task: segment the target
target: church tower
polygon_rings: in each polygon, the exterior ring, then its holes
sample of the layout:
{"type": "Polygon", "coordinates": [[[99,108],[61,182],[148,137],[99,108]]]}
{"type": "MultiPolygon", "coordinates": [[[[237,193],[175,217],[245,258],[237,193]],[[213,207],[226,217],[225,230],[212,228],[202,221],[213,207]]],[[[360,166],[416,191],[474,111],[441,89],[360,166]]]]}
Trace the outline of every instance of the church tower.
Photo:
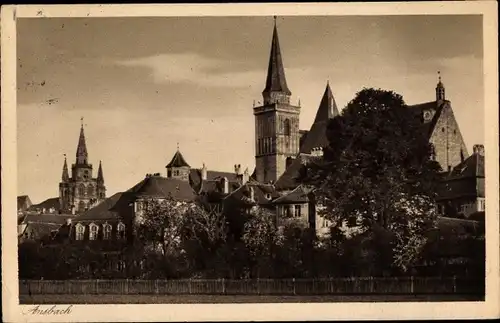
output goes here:
{"type": "Polygon", "coordinates": [[[186,161],[179,149],[179,147],[177,144],[177,150],[171,160],[166,166],[167,178],[172,178],[179,179],[183,181],[189,181],[189,175],[191,167],[186,161]]]}
{"type": "Polygon", "coordinates": [[[101,201],[105,199],[105,193],[106,189],[104,183],[104,179],[101,162],[99,166],[97,178],[93,178],[93,166],[89,162],[83,123],[83,117],[82,121],[76,154],[76,160],[71,169],[71,177],[69,176],[66,155],[64,161],[61,181],[59,185],[59,191],[60,211],[64,212],[81,213],[92,207],[101,201]]]}
{"type": "Polygon", "coordinates": [[[298,154],[300,137],[299,130],[299,123],[300,107],[291,105],[290,102],[291,92],[287,86],[278,35],[275,16],[269,63],[265,88],[262,93],[263,99],[263,105],[259,106],[254,106],[255,126],[256,180],[262,183],[276,182],[276,181],[286,169],[286,159],[289,157],[294,157],[298,154]]]}

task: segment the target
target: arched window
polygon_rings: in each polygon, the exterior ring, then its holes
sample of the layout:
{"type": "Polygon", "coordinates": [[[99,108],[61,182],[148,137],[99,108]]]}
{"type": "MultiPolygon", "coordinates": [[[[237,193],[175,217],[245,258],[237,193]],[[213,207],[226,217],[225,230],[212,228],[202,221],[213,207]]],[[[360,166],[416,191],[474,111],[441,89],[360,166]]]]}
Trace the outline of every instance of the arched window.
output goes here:
{"type": "Polygon", "coordinates": [[[291,132],[291,128],[290,121],[289,119],[285,119],[283,123],[284,135],[285,135],[289,136],[291,132]]]}
{"type": "Polygon", "coordinates": [[[121,221],[117,226],[117,238],[120,239],[125,239],[125,226],[121,221]]]}
{"type": "Polygon", "coordinates": [[[112,239],[111,238],[112,227],[111,225],[106,223],[106,224],[103,225],[103,239],[106,240],[112,239]]]}
{"type": "Polygon", "coordinates": [[[83,240],[84,238],[85,227],[82,224],[78,223],[77,223],[75,227],[76,235],[76,240],[83,240]]]}
{"type": "Polygon", "coordinates": [[[85,187],[83,184],[80,184],[78,190],[78,192],[80,196],[84,196],[86,192],[85,187]]]}
{"type": "Polygon", "coordinates": [[[96,224],[92,223],[89,226],[89,240],[97,240],[98,232],[99,227],[96,224]]]}

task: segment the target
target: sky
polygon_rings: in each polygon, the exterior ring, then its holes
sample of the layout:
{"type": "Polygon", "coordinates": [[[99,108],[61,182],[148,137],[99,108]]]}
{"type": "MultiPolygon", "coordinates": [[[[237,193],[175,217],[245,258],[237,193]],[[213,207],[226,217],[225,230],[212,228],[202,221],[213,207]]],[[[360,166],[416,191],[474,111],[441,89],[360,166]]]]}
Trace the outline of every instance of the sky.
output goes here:
{"type": "MultiPolygon", "coordinates": [[[[120,18],[23,18],[17,20],[17,121],[18,195],[29,195],[34,204],[57,195],[65,153],[69,163],[74,163],[81,121],[83,116],[89,157],[96,174],[98,163],[102,160],[107,196],[126,190],[144,178],[146,173],[165,173],[165,166],[175,153],[177,145],[191,167],[201,167],[204,162],[209,170],[233,171],[235,163],[253,172],[254,165],[254,128],[253,103],[262,102],[273,27],[273,17],[124,17],[120,18]]],[[[308,16],[278,17],[277,24],[287,82],[292,94],[291,103],[301,102],[300,128],[309,130],[328,80],[340,110],[364,87],[380,88],[401,94],[408,105],[435,100],[437,71],[441,71],[442,79],[469,152],[474,144],[484,144],[483,36],[481,16],[308,16]]]]}

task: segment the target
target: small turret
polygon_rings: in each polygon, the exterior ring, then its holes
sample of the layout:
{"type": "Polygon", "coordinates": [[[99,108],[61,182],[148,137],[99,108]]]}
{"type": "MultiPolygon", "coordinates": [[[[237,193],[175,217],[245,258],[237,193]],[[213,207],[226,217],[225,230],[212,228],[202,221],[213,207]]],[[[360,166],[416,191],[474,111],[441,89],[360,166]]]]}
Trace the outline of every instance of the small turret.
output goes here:
{"type": "Polygon", "coordinates": [[[445,89],[444,85],[441,80],[441,74],[439,70],[438,73],[438,83],[436,87],[436,102],[441,103],[445,101],[445,89]]]}

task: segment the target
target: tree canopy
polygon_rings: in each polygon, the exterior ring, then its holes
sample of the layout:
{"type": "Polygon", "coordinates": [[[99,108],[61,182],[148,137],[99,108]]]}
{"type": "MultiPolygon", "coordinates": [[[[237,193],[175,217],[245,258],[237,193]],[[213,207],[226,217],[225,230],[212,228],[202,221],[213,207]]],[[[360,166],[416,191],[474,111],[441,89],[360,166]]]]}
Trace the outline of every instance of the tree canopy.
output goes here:
{"type": "Polygon", "coordinates": [[[434,199],[436,195],[435,186],[438,178],[439,166],[431,157],[432,147],[422,128],[422,123],[405,103],[400,95],[390,91],[375,89],[362,89],[346,107],[340,116],[330,120],[327,130],[328,145],[324,150],[323,158],[313,160],[306,167],[302,180],[314,188],[316,200],[323,206],[322,215],[340,227],[344,226],[362,228],[363,232],[377,226],[389,233],[394,244],[394,265],[404,270],[411,263],[424,242],[424,232],[433,226],[435,218],[434,199]]]}

